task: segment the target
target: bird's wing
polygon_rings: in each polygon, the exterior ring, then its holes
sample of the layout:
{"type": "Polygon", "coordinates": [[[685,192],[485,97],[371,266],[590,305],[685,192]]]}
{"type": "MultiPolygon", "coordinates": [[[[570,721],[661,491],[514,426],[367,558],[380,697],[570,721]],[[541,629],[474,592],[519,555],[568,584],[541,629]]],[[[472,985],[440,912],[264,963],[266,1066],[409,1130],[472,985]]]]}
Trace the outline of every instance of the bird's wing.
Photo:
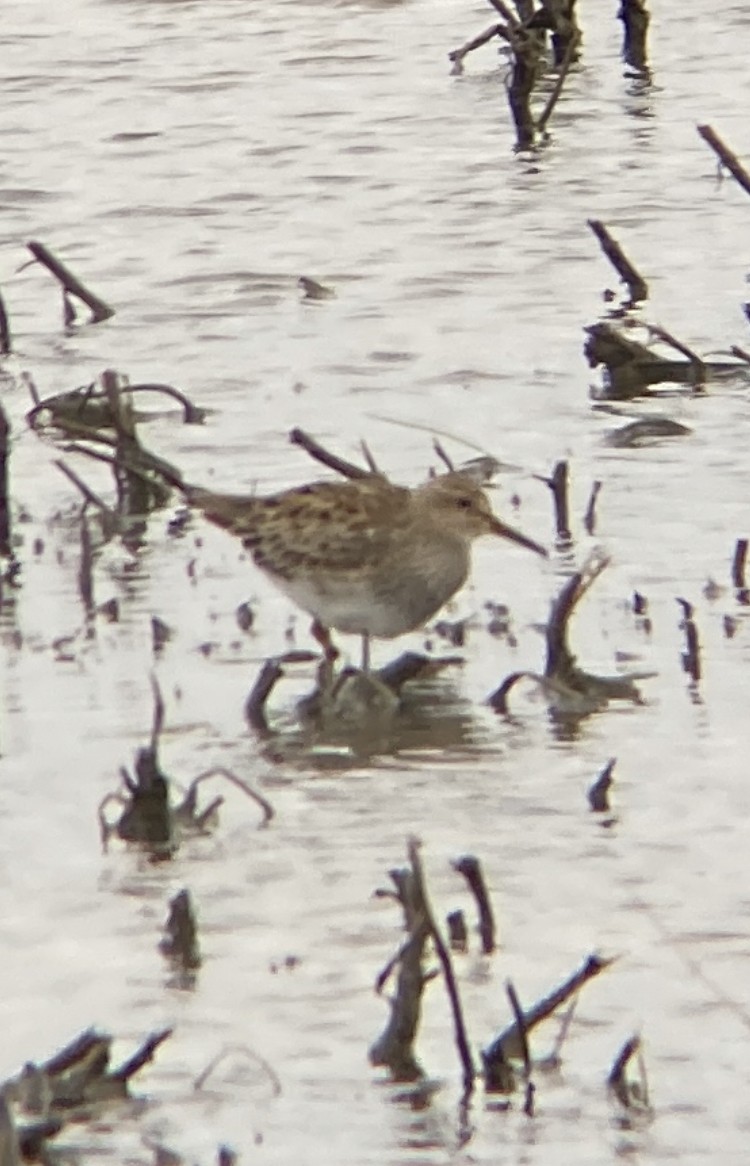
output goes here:
{"type": "Polygon", "coordinates": [[[346,571],[377,561],[384,552],[392,536],[408,519],[409,490],[392,484],[379,475],[368,480],[314,483],[267,496],[232,496],[194,490],[187,496],[210,520],[239,537],[261,567],[282,576],[307,568],[323,567],[330,571],[346,571]]]}

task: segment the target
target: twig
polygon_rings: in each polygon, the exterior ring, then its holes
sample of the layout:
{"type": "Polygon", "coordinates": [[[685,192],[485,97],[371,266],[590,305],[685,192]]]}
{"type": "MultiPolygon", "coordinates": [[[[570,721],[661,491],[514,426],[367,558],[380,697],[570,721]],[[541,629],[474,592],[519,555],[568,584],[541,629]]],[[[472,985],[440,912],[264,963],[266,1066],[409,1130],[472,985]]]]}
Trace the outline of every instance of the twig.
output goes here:
{"type": "Polygon", "coordinates": [[[750,176],[736,156],[726,145],[710,125],[697,125],[697,132],[716,153],[722,165],[730,172],[746,193],[750,194],[750,176]]]}
{"type": "Polygon", "coordinates": [[[576,51],[581,39],[580,31],[576,30],[568,42],[555,84],[549,96],[541,116],[536,121],[536,132],[541,135],[544,131],[562,91],[563,86],[570,69],[576,58],[576,51]]]}
{"type": "Polygon", "coordinates": [[[599,220],[590,219],[587,224],[596,237],[605,255],[617,272],[620,278],[628,286],[630,297],[630,306],[648,298],[648,286],[646,282],[627,257],[619,244],[613,237],[606,226],[599,220]]]}
{"type": "Polygon", "coordinates": [[[64,292],[74,295],[84,303],[90,310],[92,314],[92,322],[97,323],[112,317],[115,313],[113,308],[92,293],[70,272],[68,268],[41,243],[36,241],[31,241],[26,245],[36,260],[42,263],[58,280],[62,284],[64,292]]]}
{"type": "Polygon", "coordinates": [[[416,838],[410,838],[408,845],[408,853],[422,907],[430,934],[441,965],[453,1015],[456,1042],[463,1069],[463,1079],[464,1089],[467,1094],[471,1092],[476,1074],[465,1025],[458,991],[449,952],[438,929],[429,904],[419,850],[421,845],[416,838]]]}
{"type": "Polygon", "coordinates": [[[274,808],[268,800],[227,768],[218,765],[202,773],[191,782],[190,790],[194,790],[202,782],[216,776],[221,776],[234,785],[261,808],[263,815],[262,826],[266,826],[275,816],[274,808]]]}
{"type": "Polygon", "coordinates": [[[672,347],[686,357],[694,367],[698,378],[701,383],[705,380],[707,372],[705,363],[700,356],[662,327],[657,325],[649,325],[649,330],[653,336],[672,347]]]}
{"type": "Polygon", "coordinates": [[[371,471],[365,470],[330,452],[304,431],[298,428],[294,428],[289,435],[290,442],[301,447],[316,460],[345,477],[353,479],[369,478],[371,471]]]}
{"type": "Polygon", "coordinates": [[[87,502],[92,504],[100,510],[105,524],[111,529],[115,522],[115,516],[113,511],[63,460],[59,459],[53,462],[80,491],[87,502]]]}

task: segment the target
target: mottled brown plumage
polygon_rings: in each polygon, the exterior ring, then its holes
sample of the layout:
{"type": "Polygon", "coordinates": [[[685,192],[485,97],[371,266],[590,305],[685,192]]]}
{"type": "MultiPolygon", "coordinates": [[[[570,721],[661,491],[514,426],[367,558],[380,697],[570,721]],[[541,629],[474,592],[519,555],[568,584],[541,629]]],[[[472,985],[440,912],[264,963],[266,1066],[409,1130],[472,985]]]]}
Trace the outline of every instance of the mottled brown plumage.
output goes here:
{"type": "Polygon", "coordinates": [[[463,585],[469,572],[471,543],[483,534],[497,534],[545,555],[544,549],[495,517],[485,493],[467,476],[456,472],[437,477],[414,489],[399,487],[378,474],[354,480],[323,481],[265,496],[218,494],[187,486],[186,498],[210,520],[241,539],[259,567],[298,605],[311,614],[319,626],[362,635],[366,665],[369,636],[392,638],[421,626],[463,585]]]}

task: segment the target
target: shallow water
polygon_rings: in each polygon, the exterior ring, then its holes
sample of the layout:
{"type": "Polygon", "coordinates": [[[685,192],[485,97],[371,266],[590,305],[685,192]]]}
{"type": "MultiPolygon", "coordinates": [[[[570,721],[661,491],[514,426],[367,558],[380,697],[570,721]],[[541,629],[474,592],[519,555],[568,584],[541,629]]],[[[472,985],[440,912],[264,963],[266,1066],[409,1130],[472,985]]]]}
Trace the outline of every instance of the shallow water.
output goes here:
{"type": "MultiPolygon", "coordinates": [[[[12,470],[23,584],[2,608],[2,697],[0,1077],[45,1056],[91,1022],[122,1036],[124,1054],[151,1029],[174,1023],[175,1033],[136,1085],[150,1105],[103,1128],[74,1130],[67,1143],[102,1154],[150,1162],[146,1138],[208,1163],[223,1140],[248,1160],[423,1164],[506,1161],[599,1163],[627,1152],[659,1161],[746,1160],[747,1121],[739,1085],[747,1076],[746,728],[742,704],[749,653],[747,624],[728,583],[733,541],[747,532],[746,388],[717,384],[703,398],[675,393],[651,407],[692,427],[691,437],[638,450],[608,449],[602,439],[618,421],[591,408],[582,328],[598,318],[613,277],[585,223],[602,217],[651,284],[645,314],[705,353],[746,342],[742,240],[748,196],[717,174],[694,124],[709,121],[741,155],[746,151],[746,6],[664,1],[652,21],[653,86],[623,77],[615,13],[583,5],[584,55],[553,116],[551,145],[536,156],[516,156],[494,48],[470,56],[463,78],[449,77],[446,53],[492,22],[489,9],[416,3],[281,3],[261,12],[240,0],[170,3],[157,0],[5,0],[3,26],[6,101],[0,127],[3,294],[11,315],[16,354],[4,363],[3,402],[15,425],[12,470]],[[274,489],[316,473],[285,435],[296,424],[353,460],[363,436],[393,478],[416,483],[435,460],[428,434],[381,418],[438,427],[522,468],[502,478],[495,505],[532,536],[552,541],[550,495],[531,475],[569,458],[576,564],[601,545],[613,561],[579,608],[574,645],[588,668],[614,673],[620,652],[657,676],[643,683],[643,706],[614,706],[563,733],[530,685],[513,691],[513,720],[496,719],[483,701],[509,671],[543,666],[541,623],[571,561],[559,555],[543,566],[518,551],[478,546],[472,586],[456,599],[454,615],[473,617],[463,665],[418,691],[423,726],[369,760],[338,752],[284,756],[246,730],[241,708],[262,660],[294,643],[308,647],[307,621],[243,563],[231,539],[196,522],[181,539],[166,536],[171,510],[152,516],[140,549],[111,544],[96,561],[96,603],[118,598],[121,618],[87,639],[77,586],[79,497],[53,464],[61,450],[23,429],[25,369],[44,395],[87,383],[105,367],[178,386],[213,412],[200,430],[162,416],[141,427],[144,443],[218,489],[274,489]],[[439,983],[429,988],[418,1052],[441,1088],[423,1108],[383,1083],[365,1057],[387,1014],[371,985],[402,936],[395,906],[371,896],[420,835],[436,911],[470,905],[449,860],[469,851],[482,859],[498,915],[502,951],[456,961],[475,1049],[507,1023],[506,977],[528,1004],[598,948],[620,960],[583,993],[558,1075],[537,1077],[537,1118],[492,1111],[478,1092],[464,1145],[458,1115],[459,1069],[439,983]],[[161,866],[97,840],[96,806],[151,731],[153,668],[167,700],[161,762],[183,784],[212,765],[227,765],[266,792],[278,817],[262,832],[254,806],[228,788],[219,829],[161,866]],[[108,323],[63,334],[58,291],[41,267],[21,268],[29,238],[42,239],[118,311],[108,323]],[[618,1048],[633,1031],[642,1032],[656,1119],[643,1129],[621,1129],[603,1084],[618,1048]],[[188,885],[198,907],[204,963],[191,990],[180,990],[156,948],[170,895],[188,885]],[[681,670],[678,595],[695,603],[704,669],[697,687],[681,670]],[[229,1063],[197,1094],[192,1081],[226,1043],[246,1043],[279,1075],[280,1097],[258,1064],[229,1063]],[[589,812],[585,791],[608,757],[617,757],[611,827],[589,812]],[[509,603],[517,646],[488,635],[486,600],[509,603]],[[335,287],[336,299],[305,305],[295,284],[305,274],[335,287]],[[584,536],[580,520],[594,479],[603,480],[595,539],[584,536]],[[634,587],[648,597],[654,630],[646,635],[628,607],[634,587]],[[149,624],[157,614],[175,635],[155,661],[149,624]],[[233,611],[249,598],[257,615],[251,634],[240,633],[233,611]],[[702,594],[709,576],[725,588],[713,601],[702,594]],[[740,618],[734,639],[723,634],[724,615],[740,618]]],[[[282,724],[313,681],[310,666],[294,667],[271,698],[282,724]]],[[[96,466],[70,461],[103,494],[112,488],[96,466]]],[[[380,663],[403,646],[378,645],[380,663]]],[[[443,439],[458,459],[473,452],[443,439]]]]}

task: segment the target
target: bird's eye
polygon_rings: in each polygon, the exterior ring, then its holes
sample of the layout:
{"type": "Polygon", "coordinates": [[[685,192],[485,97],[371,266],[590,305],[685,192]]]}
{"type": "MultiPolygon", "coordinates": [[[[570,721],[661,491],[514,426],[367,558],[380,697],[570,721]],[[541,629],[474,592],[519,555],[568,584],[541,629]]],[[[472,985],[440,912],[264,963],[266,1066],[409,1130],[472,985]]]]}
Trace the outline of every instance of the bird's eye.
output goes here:
{"type": "Polygon", "coordinates": [[[465,510],[472,508],[472,500],[466,497],[461,497],[457,499],[457,503],[458,508],[465,510]]]}

